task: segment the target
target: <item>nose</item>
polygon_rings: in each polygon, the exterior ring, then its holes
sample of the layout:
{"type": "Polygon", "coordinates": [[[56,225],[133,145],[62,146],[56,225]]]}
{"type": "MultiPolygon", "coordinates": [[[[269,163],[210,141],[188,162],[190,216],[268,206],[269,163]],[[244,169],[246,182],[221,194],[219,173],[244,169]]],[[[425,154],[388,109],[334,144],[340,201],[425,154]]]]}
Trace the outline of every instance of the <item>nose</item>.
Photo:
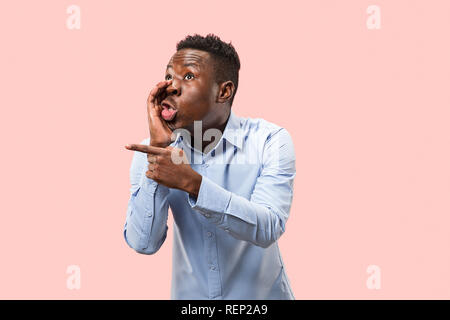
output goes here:
{"type": "Polygon", "coordinates": [[[173,80],[172,81],[168,87],[166,89],[167,95],[179,95],[181,91],[175,84],[173,80]]]}

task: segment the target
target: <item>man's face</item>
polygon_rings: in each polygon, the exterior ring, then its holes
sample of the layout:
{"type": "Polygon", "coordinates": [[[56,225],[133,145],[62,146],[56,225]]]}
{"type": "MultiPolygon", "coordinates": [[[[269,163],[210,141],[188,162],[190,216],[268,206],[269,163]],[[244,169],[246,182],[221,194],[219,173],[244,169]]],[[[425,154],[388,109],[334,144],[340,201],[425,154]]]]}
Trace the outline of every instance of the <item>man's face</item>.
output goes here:
{"type": "Polygon", "coordinates": [[[218,115],[215,111],[216,103],[215,99],[218,91],[218,87],[213,78],[214,72],[210,54],[204,51],[193,49],[183,49],[178,51],[172,56],[166,69],[165,80],[172,80],[172,84],[167,87],[166,92],[163,96],[162,106],[166,101],[173,106],[177,111],[175,117],[169,121],[164,120],[172,131],[178,128],[184,128],[193,133],[194,123],[195,120],[202,120],[203,129],[213,126],[218,119],[218,115]]]}

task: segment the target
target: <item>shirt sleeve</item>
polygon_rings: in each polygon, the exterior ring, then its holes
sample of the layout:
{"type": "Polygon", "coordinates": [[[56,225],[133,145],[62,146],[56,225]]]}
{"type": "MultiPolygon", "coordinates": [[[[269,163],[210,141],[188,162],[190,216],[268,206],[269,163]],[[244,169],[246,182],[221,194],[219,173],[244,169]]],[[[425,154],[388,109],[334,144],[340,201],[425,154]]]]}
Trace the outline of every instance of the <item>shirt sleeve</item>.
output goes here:
{"type": "MultiPolygon", "coordinates": [[[[147,154],[135,151],[133,157],[130,169],[130,197],[128,202],[126,218],[123,231],[125,240],[129,247],[142,254],[153,254],[157,252],[162,245],[166,238],[168,228],[167,224],[168,214],[168,200],[169,188],[156,182],[145,175],[148,167],[147,154]]],[[[142,140],[141,144],[149,144],[149,138],[142,140]]]]}
{"type": "Polygon", "coordinates": [[[282,128],[267,137],[264,147],[262,158],[262,168],[261,173],[257,180],[250,199],[232,193],[203,175],[198,195],[196,200],[192,195],[188,195],[188,201],[193,209],[198,211],[215,224],[238,239],[248,241],[256,245],[266,248],[275,242],[284,233],[291,206],[293,195],[294,178],[296,174],[294,145],[287,129],[282,128]]]}

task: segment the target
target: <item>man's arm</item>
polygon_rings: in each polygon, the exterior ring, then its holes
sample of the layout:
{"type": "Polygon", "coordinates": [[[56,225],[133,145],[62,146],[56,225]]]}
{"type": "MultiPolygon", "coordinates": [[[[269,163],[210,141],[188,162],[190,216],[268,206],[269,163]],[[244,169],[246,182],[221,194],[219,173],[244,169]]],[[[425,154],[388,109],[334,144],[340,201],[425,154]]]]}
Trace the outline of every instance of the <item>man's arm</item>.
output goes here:
{"type": "Polygon", "coordinates": [[[282,128],[269,136],[264,147],[263,162],[263,169],[255,184],[250,200],[229,191],[203,176],[197,197],[191,194],[188,195],[188,200],[192,208],[196,209],[209,220],[238,239],[248,241],[258,246],[266,248],[276,241],[284,232],[290,209],[293,196],[293,185],[296,172],[295,165],[295,153],[292,140],[286,129],[282,128]]]}
{"type": "MultiPolygon", "coordinates": [[[[131,195],[128,203],[126,219],[124,227],[124,238],[129,246],[139,253],[144,254],[153,254],[157,252],[165,240],[167,235],[168,203],[168,198],[169,188],[163,185],[157,183],[144,174],[147,169],[148,163],[146,154],[135,151],[130,170],[131,195]]],[[[140,144],[149,144],[148,139],[144,139],[140,144]]]]}

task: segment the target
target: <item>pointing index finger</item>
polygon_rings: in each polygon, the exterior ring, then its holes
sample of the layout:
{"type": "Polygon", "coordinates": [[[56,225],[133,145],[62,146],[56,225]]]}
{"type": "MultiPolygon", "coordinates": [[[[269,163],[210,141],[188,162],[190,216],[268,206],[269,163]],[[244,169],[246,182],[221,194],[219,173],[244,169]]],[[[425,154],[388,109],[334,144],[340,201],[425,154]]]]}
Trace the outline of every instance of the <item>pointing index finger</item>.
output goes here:
{"type": "Polygon", "coordinates": [[[137,151],[149,154],[162,154],[166,152],[165,148],[162,148],[153,146],[138,144],[130,144],[125,146],[126,149],[131,150],[137,151]]]}

